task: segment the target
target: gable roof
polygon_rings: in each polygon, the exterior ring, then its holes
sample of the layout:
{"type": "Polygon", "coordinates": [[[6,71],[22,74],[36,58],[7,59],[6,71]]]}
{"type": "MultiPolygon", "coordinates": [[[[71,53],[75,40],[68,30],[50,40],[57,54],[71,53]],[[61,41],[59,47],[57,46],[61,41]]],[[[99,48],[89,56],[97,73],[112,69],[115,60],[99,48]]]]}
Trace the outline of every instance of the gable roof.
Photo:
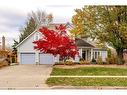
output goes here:
{"type": "Polygon", "coordinates": [[[94,48],[94,46],[84,40],[80,39],[81,38],[76,38],[75,41],[76,41],[76,45],[80,47],[90,47],[94,48]]]}
{"type": "Polygon", "coordinates": [[[39,30],[37,29],[34,31],[28,36],[17,45],[16,48],[18,47],[30,37],[36,32],[39,30]]]}
{"type": "MultiPolygon", "coordinates": [[[[34,31],[22,41],[15,47],[17,48],[18,47],[31,36],[36,32],[39,30],[37,29],[34,31]]],[[[51,25],[55,26],[53,25],[58,25],[62,24],[66,26],[70,26],[71,28],[71,24],[68,22],[66,23],[52,23],[49,25],[53,26],[51,25]]]]}

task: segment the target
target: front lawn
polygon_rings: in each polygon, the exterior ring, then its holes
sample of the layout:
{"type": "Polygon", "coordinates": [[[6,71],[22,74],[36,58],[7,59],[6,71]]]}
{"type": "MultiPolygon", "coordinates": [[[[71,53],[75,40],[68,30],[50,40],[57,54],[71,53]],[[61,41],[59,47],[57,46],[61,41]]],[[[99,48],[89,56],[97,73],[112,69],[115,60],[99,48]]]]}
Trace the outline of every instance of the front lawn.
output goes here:
{"type": "Polygon", "coordinates": [[[67,78],[63,77],[62,78],[60,77],[55,78],[57,77],[50,77],[52,78],[48,78],[46,82],[48,85],[53,86],[123,86],[123,87],[127,86],[127,78],[71,78],[65,77],[67,78]]]}
{"type": "Polygon", "coordinates": [[[87,67],[73,68],[70,69],[56,68],[57,67],[53,68],[53,70],[51,74],[52,75],[71,75],[69,76],[74,75],[78,75],[76,76],[80,75],[78,76],[85,75],[83,76],[90,75],[109,75],[116,76],[120,76],[125,75],[123,76],[127,75],[127,69],[125,68],[113,68],[109,67],[111,68],[103,67],[87,67]]]}

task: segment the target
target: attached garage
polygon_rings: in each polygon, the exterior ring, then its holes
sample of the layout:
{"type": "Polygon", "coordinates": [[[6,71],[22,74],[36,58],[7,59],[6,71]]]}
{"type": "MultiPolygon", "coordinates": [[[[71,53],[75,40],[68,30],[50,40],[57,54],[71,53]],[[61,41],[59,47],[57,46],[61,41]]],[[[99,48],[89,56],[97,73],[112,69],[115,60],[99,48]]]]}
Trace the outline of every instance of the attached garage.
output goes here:
{"type": "Polygon", "coordinates": [[[51,54],[39,54],[39,63],[42,64],[54,64],[54,56],[51,54]]]}
{"type": "Polygon", "coordinates": [[[21,64],[36,64],[35,59],[35,53],[21,53],[20,60],[21,60],[21,64]]]}
{"type": "Polygon", "coordinates": [[[19,63],[20,64],[54,64],[55,63],[55,59],[53,55],[51,54],[44,54],[40,52],[39,51],[34,49],[34,46],[33,41],[38,40],[35,38],[39,38],[39,32],[37,31],[35,31],[32,33],[21,42],[17,45],[17,58],[18,56],[17,60],[19,63]]]}

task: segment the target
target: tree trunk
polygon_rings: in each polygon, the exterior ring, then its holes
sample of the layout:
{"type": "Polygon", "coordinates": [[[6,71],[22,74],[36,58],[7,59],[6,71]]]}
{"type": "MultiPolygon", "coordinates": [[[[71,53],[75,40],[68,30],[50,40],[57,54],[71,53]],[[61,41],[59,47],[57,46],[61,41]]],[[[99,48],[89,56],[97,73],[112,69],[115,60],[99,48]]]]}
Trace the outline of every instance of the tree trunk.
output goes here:
{"type": "Polygon", "coordinates": [[[117,64],[124,64],[123,57],[123,49],[116,49],[117,54],[118,58],[117,60],[117,64]]]}

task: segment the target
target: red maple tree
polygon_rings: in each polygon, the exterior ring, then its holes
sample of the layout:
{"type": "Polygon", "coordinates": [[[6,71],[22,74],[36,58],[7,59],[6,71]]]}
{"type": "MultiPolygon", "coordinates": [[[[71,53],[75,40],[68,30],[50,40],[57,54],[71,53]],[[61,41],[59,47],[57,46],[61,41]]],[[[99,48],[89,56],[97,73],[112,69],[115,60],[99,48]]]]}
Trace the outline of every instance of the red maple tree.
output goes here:
{"type": "Polygon", "coordinates": [[[34,48],[41,51],[41,52],[45,53],[49,53],[54,55],[55,56],[59,54],[61,58],[68,58],[70,57],[75,58],[75,55],[78,54],[77,49],[77,47],[74,40],[70,38],[69,37],[66,32],[66,27],[62,25],[58,26],[56,26],[56,31],[48,29],[49,28],[44,27],[40,28],[39,31],[40,33],[41,31],[42,36],[39,40],[32,42],[35,44],[34,48]]]}

